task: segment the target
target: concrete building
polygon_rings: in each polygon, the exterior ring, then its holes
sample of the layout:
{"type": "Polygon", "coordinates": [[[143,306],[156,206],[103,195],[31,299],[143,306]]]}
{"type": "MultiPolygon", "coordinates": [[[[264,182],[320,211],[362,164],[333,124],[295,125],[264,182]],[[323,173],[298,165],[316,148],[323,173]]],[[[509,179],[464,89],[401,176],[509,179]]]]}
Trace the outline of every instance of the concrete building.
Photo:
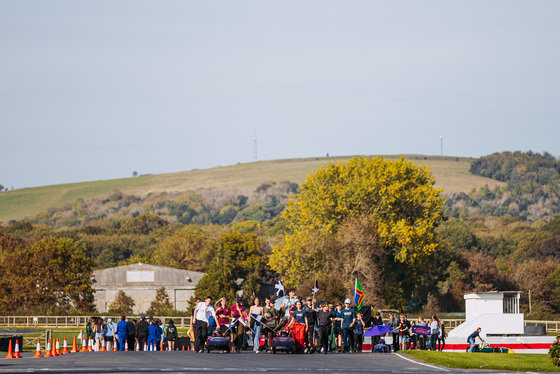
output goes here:
{"type": "Polygon", "coordinates": [[[117,292],[121,289],[136,302],[133,313],[138,314],[145,312],[155,298],[157,289],[164,286],[169,296],[171,304],[179,311],[187,311],[189,299],[194,295],[194,290],[204,273],[152,265],[139,263],[137,264],[94,271],[94,288],[95,306],[99,312],[107,312],[110,304],[114,299],[117,292]]]}

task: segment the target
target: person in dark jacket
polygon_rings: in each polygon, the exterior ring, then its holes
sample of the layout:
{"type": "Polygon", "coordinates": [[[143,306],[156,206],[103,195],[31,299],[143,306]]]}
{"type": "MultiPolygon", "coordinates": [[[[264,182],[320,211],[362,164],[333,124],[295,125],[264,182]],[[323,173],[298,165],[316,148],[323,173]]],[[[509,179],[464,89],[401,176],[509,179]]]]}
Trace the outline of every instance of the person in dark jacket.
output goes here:
{"type": "MultiPolygon", "coordinates": [[[[378,311],[372,321],[372,325],[375,326],[379,325],[383,325],[383,320],[379,312],[378,311]]],[[[379,344],[380,338],[380,336],[373,336],[372,339],[372,344],[373,346],[377,344],[379,344]]]]}
{"type": "Polygon", "coordinates": [[[327,354],[329,347],[328,336],[329,338],[330,328],[333,318],[331,310],[329,311],[327,303],[323,302],[321,305],[321,310],[317,314],[317,320],[319,336],[319,345],[318,349],[323,349],[323,353],[327,354]]]}
{"type": "Polygon", "coordinates": [[[141,315],[140,320],[136,325],[136,337],[138,340],[139,346],[139,348],[142,352],[144,349],[144,345],[147,341],[148,335],[149,334],[148,327],[148,323],[146,320],[145,315],[141,315]]]}
{"type": "Polygon", "coordinates": [[[129,350],[130,351],[134,351],[135,349],[136,328],[136,320],[131,321],[127,318],[126,317],[126,322],[127,322],[129,326],[129,330],[128,334],[127,339],[129,350]]]}
{"type": "Polygon", "coordinates": [[[313,299],[309,296],[306,301],[307,305],[303,308],[307,313],[308,325],[309,325],[307,333],[307,339],[306,352],[314,352],[314,345],[315,347],[314,341],[315,329],[317,312],[313,307],[313,299]]]}
{"type": "Polygon", "coordinates": [[[94,341],[95,337],[95,334],[93,329],[94,325],[95,327],[96,317],[91,316],[93,317],[90,317],[86,325],[86,344],[90,345],[90,342],[94,341]]]}
{"type": "Polygon", "coordinates": [[[178,335],[177,329],[175,325],[173,320],[170,320],[167,328],[165,332],[166,337],[168,345],[168,350],[170,351],[174,351],[175,349],[175,343],[177,339],[178,335]]]}

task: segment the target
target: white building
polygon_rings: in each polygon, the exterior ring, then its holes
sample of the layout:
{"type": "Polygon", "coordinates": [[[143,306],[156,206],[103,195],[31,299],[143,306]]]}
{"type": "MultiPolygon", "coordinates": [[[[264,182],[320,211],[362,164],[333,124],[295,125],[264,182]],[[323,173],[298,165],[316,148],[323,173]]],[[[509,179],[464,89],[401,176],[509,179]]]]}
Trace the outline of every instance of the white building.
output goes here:
{"type": "Polygon", "coordinates": [[[471,293],[464,295],[465,302],[466,320],[464,323],[449,332],[449,337],[467,337],[475,330],[480,327],[484,336],[524,335],[524,315],[519,311],[520,291],[494,291],[490,292],[471,293]]]}
{"type": "Polygon", "coordinates": [[[133,311],[136,315],[145,312],[155,298],[157,288],[164,287],[169,295],[171,304],[179,311],[187,311],[190,298],[194,295],[194,290],[204,273],[140,263],[136,264],[94,271],[94,290],[95,306],[99,312],[107,312],[109,304],[113,301],[117,292],[122,289],[128,296],[133,298],[136,304],[133,311]]]}

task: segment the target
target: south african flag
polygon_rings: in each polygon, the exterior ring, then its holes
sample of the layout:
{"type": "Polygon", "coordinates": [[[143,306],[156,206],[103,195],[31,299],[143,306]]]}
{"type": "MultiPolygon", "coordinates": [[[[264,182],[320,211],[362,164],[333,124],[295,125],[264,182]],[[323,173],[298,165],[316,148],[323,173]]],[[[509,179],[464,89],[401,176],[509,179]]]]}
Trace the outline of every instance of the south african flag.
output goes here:
{"type": "Polygon", "coordinates": [[[364,292],[363,292],[361,284],[357,278],[356,279],[355,283],[354,298],[354,302],[357,306],[357,308],[358,312],[361,308],[364,296],[364,292]]]}

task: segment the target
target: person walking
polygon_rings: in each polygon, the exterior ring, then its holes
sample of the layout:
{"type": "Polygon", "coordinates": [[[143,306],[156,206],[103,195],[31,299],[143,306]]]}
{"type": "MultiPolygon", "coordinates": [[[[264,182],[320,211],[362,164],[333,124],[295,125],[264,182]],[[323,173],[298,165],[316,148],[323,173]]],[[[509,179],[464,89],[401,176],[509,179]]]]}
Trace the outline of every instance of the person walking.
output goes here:
{"type": "Polygon", "coordinates": [[[125,346],[125,342],[128,338],[128,334],[130,330],[130,327],[126,320],[126,317],[123,315],[121,319],[117,325],[116,330],[116,334],[118,338],[117,345],[119,351],[124,351],[125,346]]]}
{"type": "Polygon", "coordinates": [[[95,339],[95,350],[100,352],[102,344],[105,331],[105,325],[103,320],[101,317],[97,317],[97,319],[94,327],[95,339]]]}
{"type": "Polygon", "coordinates": [[[116,337],[115,337],[117,325],[110,317],[107,321],[105,333],[105,342],[107,346],[107,351],[111,351],[113,350],[113,346],[115,343],[116,337]]]}
{"type": "Polygon", "coordinates": [[[360,311],[356,312],[356,318],[354,327],[353,331],[354,335],[354,344],[353,348],[354,352],[362,352],[363,341],[364,333],[364,326],[365,324],[363,320],[363,315],[360,311]]]}
{"type": "Polygon", "coordinates": [[[260,337],[262,329],[263,308],[260,303],[260,299],[256,296],[255,298],[249,312],[249,321],[252,333],[253,333],[253,349],[257,354],[260,353],[260,337]]]}
{"type": "MultiPolygon", "coordinates": [[[[424,350],[426,349],[426,335],[421,334],[417,334],[417,349],[424,350]]],[[[424,317],[423,316],[419,316],[418,321],[416,325],[419,326],[427,327],[427,323],[424,321],[424,317]]]]}
{"type": "Polygon", "coordinates": [[[395,319],[393,312],[389,313],[389,319],[386,325],[393,328],[392,334],[392,338],[393,342],[392,344],[394,353],[395,352],[399,350],[399,334],[397,328],[398,328],[398,324],[399,320],[395,319]]]}
{"type": "MultiPolygon", "coordinates": [[[[383,320],[380,314],[380,312],[377,312],[375,316],[372,320],[372,325],[375,326],[379,325],[383,325],[383,320]]],[[[378,335],[372,337],[372,347],[373,347],[377,344],[379,344],[380,338],[380,336],[378,335]]],[[[373,348],[372,351],[373,353],[373,348]]]]}
{"type": "Polygon", "coordinates": [[[148,334],[147,341],[148,349],[149,351],[153,351],[157,350],[157,336],[160,331],[155,320],[154,320],[153,316],[149,316],[148,334]]]}
{"type": "Polygon", "coordinates": [[[144,350],[144,346],[147,341],[149,333],[149,327],[148,323],[144,314],[143,313],[140,317],[140,321],[136,324],[136,334],[135,334],[138,341],[139,347],[139,348],[142,352],[144,350]]]}
{"type": "Polygon", "coordinates": [[[442,352],[445,346],[445,339],[446,335],[445,330],[445,326],[443,322],[444,321],[441,321],[441,325],[440,332],[438,336],[437,345],[437,350],[442,352]]]}
{"type": "Polygon", "coordinates": [[[434,314],[431,319],[430,326],[430,347],[432,351],[436,351],[437,349],[437,339],[440,332],[441,323],[437,316],[434,314]]]}
{"type": "Polygon", "coordinates": [[[230,309],[231,311],[231,316],[233,321],[236,321],[232,328],[232,341],[234,345],[236,352],[240,352],[242,348],[243,344],[243,339],[245,323],[245,311],[244,307],[241,302],[241,297],[235,297],[234,303],[230,309]]]}
{"type": "Polygon", "coordinates": [[[296,345],[296,350],[301,351],[305,348],[305,344],[307,336],[308,324],[307,317],[307,313],[302,306],[302,302],[298,300],[295,305],[297,309],[293,311],[289,326],[293,326],[294,337],[296,345]]]}
{"type": "Polygon", "coordinates": [[[86,324],[86,341],[89,346],[90,342],[91,340],[91,342],[95,341],[95,334],[94,329],[96,318],[92,316],[92,317],[89,318],[87,323],[86,324]]]}
{"type": "Polygon", "coordinates": [[[341,325],[343,320],[342,309],[342,305],[339,301],[336,305],[336,309],[333,312],[333,331],[335,338],[335,352],[337,351],[342,352],[343,348],[342,339],[342,329],[341,325]]]}
{"type": "Polygon", "coordinates": [[[356,315],[354,309],[350,307],[351,302],[350,299],[345,299],[345,308],[341,310],[343,317],[342,325],[343,339],[343,352],[347,351],[352,354],[354,338],[353,333],[353,328],[355,324],[356,319],[356,315]]]}
{"type": "Polygon", "coordinates": [[[174,351],[175,349],[175,344],[178,336],[178,332],[173,320],[171,319],[168,324],[168,326],[166,330],[166,334],[165,336],[167,340],[168,348],[169,351],[174,351]]]}
{"type": "Polygon", "coordinates": [[[216,313],[221,332],[225,333],[228,328],[230,322],[231,310],[227,305],[227,299],[223,296],[215,305],[216,313]]]}
{"type": "Polygon", "coordinates": [[[332,315],[332,311],[330,311],[326,302],[321,303],[321,310],[317,314],[317,323],[319,335],[319,349],[322,349],[324,354],[327,354],[329,347],[329,338],[331,325],[333,317],[332,315]]]}
{"type": "Polygon", "coordinates": [[[411,325],[404,314],[402,314],[401,313],[399,323],[398,321],[399,341],[400,345],[399,345],[401,350],[406,350],[408,347],[409,337],[411,325]]]}
{"type": "Polygon", "coordinates": [[[312,297],[308,297],[306,301],[306,306],[305,304],[304,309],[307,313],[308,326],[307,339],[307,344],[306,351],[313,353],[314,349],[314,337],[315,333],[316,317],[317,313],[313,306],[313,301],[312,297]]]}
{"type": "MultiPolygon", "coordinates": [[[[208,334],[208,329],[209,317],[211,316],[216,319],[215,309],[211,304],[212,300],[212,296],[208,296],[204,302],[199,302],[195,308],[195,314],[193,326],[194,327],[195,345],[195,350],[198,354],[204,352],[204,348],[208,334]]],[[[216,320],[217,328],[219,328],[219,324],[216,320]]]]}
{"type": "Polygon", "coordinates": [[[262,326],[265,330],[264,335],[265,333],[266,339],[267,353],[272,353],[272,341],[274,334],[274,329],[276,325],[276,322],[278,318],[278,311],[275,309],[270,297],[265,298],[265,306],[263,309],[263,315],[265,319],[265,324],[262,326]]]}
{"type": "Polygon", "coordinates": [[[127,322],[129,326],[129,330],[127,338],[128,343],[129,351],[134,351],[135,349],[136,329],[136,320],[131,321],[127,318],[126,317],[126,322],[127,322]]]}

